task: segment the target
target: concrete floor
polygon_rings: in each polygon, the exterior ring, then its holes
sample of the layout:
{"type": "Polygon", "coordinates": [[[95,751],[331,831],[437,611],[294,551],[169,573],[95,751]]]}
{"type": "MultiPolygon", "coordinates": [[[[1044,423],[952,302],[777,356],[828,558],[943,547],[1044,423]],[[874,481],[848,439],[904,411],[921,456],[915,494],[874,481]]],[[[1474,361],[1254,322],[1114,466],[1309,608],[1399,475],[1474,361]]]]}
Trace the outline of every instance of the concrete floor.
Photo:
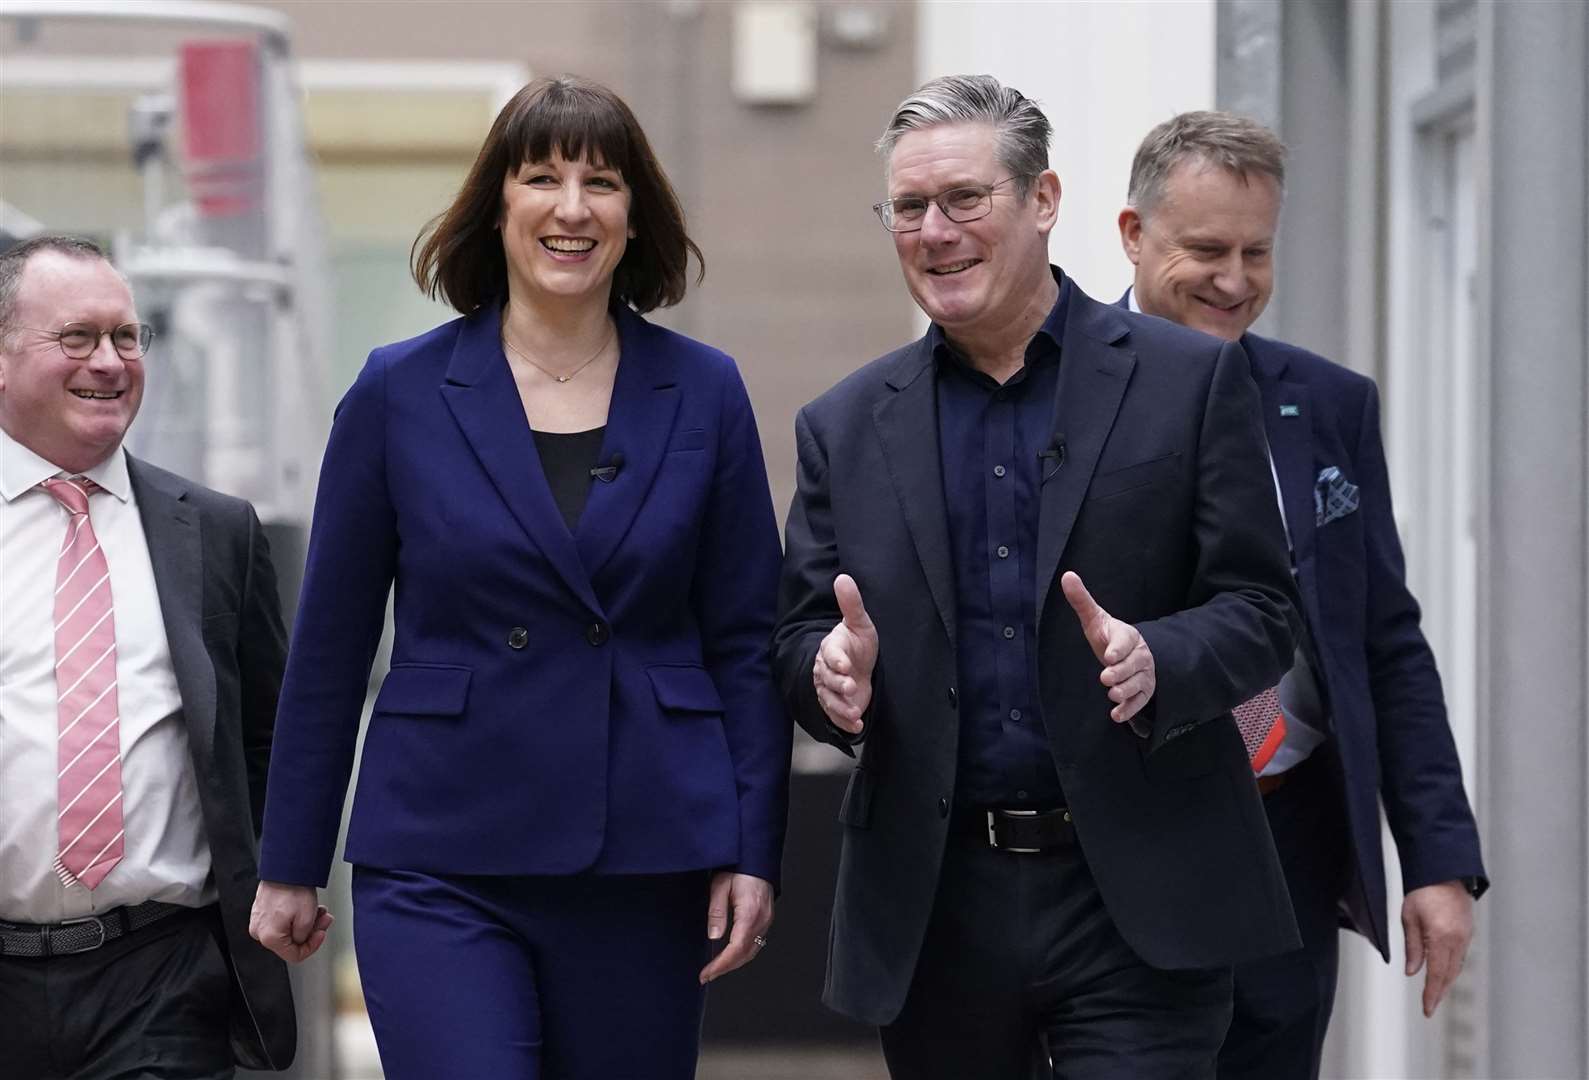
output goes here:
{"type": "Polygon", "coordinates": [[[737,1050],[726,1048],[709,1048],[704,1051],[697,1074],[697,1080],[887,1080],[880,1053],[874,1048],[862,1050],[831,1050],[804,1048],[769,1049],[760,1047],[753,1050],[737,1050]]]}
{"type": "MultiPolygon", "coordinates": [[[[880,1052],[873,1046],[837,1049],[815,1048],[807,1046],[740,1048],[708,1045],[703,1051],[696,1080],[887,1080],[880,1052]]],[[[372,1033],[362,1015],[339,1018],[336,1033],[340,1080],[381,1080],[382,1075],[372,1033]]]]}

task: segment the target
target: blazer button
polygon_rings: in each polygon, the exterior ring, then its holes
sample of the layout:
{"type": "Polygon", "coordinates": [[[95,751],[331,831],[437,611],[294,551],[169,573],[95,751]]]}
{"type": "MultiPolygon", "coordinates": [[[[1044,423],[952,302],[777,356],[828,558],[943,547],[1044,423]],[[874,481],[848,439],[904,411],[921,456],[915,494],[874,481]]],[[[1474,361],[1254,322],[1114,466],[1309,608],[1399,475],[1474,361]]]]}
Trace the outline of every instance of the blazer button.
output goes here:
{"type": "Polygon", "coordinates": [[[515,627],[510,630],[507,640],[509,647],[516,650],[521,650],[526,647],[528,640],[527,630],[522,627],[515,627]]]}
{"type": "Polygon", "coordinates": [[[600,646],[606,643],[610,637],[610,628],[604,623],[599,621],[593,623],[587,628],[585,636],[588,643],[593,646],[600,646]]]}
{"type": "Polygon", "coordinates": [[[948,818],[950,807],[949,800],[945,797],[940,796],[937,801],[937,807],[941,818],[948,818]]]}

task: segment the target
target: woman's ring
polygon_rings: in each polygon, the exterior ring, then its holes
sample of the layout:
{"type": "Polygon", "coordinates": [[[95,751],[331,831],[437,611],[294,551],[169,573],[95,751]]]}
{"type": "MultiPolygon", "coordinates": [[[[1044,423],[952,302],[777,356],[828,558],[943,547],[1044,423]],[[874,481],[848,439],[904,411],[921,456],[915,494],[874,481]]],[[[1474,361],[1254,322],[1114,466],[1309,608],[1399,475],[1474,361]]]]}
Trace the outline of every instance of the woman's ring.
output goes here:
{"type": "Polygon", "coordinates": [[[758,949],[766,947],[767,943],[767,939],[763,936],[757,935],[752,938],[754,943],[758,948],[758,949]]]}

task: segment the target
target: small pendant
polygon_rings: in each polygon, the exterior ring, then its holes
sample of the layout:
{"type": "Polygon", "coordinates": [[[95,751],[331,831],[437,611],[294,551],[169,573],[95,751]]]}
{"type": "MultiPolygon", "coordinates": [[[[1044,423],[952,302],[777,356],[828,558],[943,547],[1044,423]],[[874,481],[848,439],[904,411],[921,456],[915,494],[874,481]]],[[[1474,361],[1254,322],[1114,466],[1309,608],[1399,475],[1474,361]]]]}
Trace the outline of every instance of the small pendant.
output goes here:
{"type": "Polygon", "coordinates": [[[565,375],[559,375],[555,377],[557,382],[561,383],[565,383],[569,381],[570,376],[565,375]]]}

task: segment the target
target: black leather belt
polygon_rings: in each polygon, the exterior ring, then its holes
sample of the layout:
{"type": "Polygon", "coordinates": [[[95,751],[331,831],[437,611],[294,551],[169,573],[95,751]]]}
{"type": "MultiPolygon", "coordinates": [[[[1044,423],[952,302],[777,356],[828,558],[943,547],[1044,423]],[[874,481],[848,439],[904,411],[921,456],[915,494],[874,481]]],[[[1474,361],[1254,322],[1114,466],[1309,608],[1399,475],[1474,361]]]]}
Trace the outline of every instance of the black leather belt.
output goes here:
{"type": "Polygon", "coordinates": [[[1075,845],[1076,837],[1071,814],[1068,809],[1061,807],[1044,810],[1001,808],[979,808],[973,811],[983,836],[990,847],[1013,853],[1037,853],[1075,845]]]}
{"type": "Polygon", "coordinates": [[[51,924],[27,924],[0,920],[0,956],[24,958],[45,958],[89,952],[173,914],[196,910],[191,908],[155,901],[148,901],[137,905],[114,908],[99,915],[66,920],[51,924]]]}

